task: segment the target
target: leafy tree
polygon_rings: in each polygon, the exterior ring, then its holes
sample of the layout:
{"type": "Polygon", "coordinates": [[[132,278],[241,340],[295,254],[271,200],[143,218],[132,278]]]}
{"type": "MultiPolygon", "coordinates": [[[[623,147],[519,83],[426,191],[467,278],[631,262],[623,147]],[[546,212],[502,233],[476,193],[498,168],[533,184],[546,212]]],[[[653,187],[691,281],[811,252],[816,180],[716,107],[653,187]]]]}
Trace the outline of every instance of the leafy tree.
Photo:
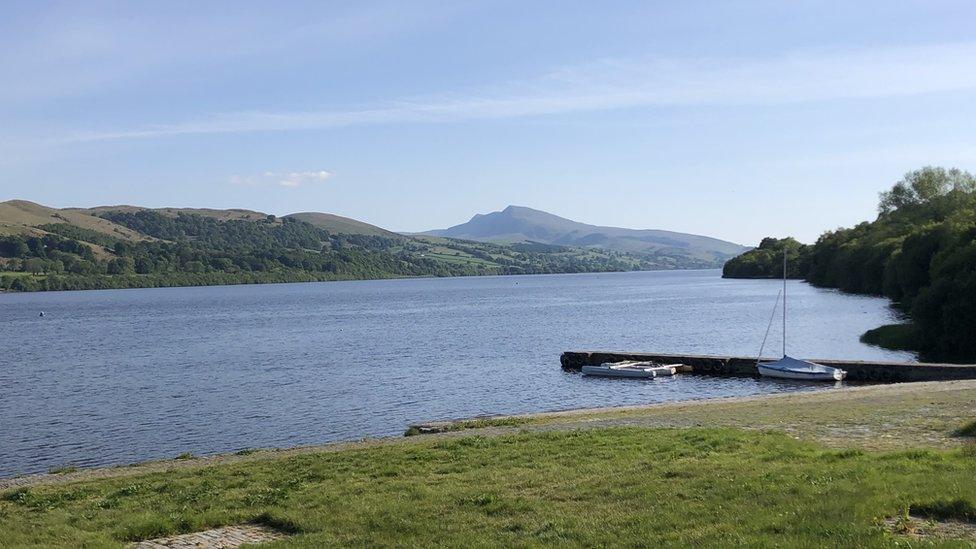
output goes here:
{"type": "Polygon", "coordinates": [[[782,278],[784,251],[787,259],[787,278],[801,278],[805,270],[805,264],[808,247],[789,237],[782,239],[767,237],[762,240],[759,247],[734,258],[725,263],[723,270],[723,276],[727,278],[782,278]]]}
{"type": "Polygon", "coordinates": [[[45,268],[45,261],[40,258],[31,258],[24,261],[23,265],[25,271],[30,273],[37,274],[44,272],[45,268]]]}
{"type": "Polygon", "coordinates": [[[878,209],[882,215],[886,215],[906,206],[916,206],[929,202],[938,197],[947,195],[951,193],[970,193],[976,190],[976,179],[973,175],[955,168],[947,170],[943,168],[929,166],[908,173],[888,191],[881,192],[878,209]]]}

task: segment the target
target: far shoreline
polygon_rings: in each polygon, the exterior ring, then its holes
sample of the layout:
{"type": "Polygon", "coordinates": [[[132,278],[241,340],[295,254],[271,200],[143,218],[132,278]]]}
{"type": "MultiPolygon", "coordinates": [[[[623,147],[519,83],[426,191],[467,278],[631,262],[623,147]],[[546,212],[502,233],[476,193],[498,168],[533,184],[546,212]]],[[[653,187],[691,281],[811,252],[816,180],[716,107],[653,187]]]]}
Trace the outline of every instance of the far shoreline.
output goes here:
{"type": "Polygon", "coordinates": [[[127,290],[141,290],[187,288],[229,287],[242,286],[264,286],[302,284],[364,282],[383,281],[421,280],[470,279],[527,277],[534,276],[560,276],[579,275],[643,273],[699,272],[716,271],[721,272],[721,268],[686,269],[679,268],[673,269],[657,269],[602,271],[563,272],[543,273],[482,274],[443,276],[396,276],[369,278],[336,278],[320,280],[262,281],[203,284],[140,286],[129,286],[113,288],[85,288],[54,290],[41,289],[26,291],[0,288],[0,293],[23,295],[38,294],[51,294],[63,292],[89,292],[127,290]]]}

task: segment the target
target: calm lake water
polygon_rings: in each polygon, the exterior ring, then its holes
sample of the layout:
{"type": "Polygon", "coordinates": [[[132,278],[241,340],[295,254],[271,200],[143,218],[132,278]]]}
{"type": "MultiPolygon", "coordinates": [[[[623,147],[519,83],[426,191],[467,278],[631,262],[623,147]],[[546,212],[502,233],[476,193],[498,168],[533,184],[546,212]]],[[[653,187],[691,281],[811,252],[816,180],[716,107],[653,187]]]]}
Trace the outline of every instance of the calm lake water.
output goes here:
{"type": "MultiPolygon", "coordinates": [[[[571,349],[634,350],[715,354],[754,355],[758,350],[780,281],[721,280],[719,271],[661,272],[429,279],[22,294],[0,294],[0,476],[42,471],[61,465],[95,466],[171,457],[186,451],[201,454],[232,451],[247,447],[281,447],[401,433],[409,423],[425,420],[818,389],[825,386],[766,380],[680,377],[647,381],[586,378],[560,370],[559,353],[571,349]]],[[[859,344],[861,332],[896,319],[886,300],[846,295],[790,281],[790,352],[797,357],[911,360],[915,357],[859,344]]],[[[775,355],[781,342],[777,324],[766,347],[775,355]]]]}

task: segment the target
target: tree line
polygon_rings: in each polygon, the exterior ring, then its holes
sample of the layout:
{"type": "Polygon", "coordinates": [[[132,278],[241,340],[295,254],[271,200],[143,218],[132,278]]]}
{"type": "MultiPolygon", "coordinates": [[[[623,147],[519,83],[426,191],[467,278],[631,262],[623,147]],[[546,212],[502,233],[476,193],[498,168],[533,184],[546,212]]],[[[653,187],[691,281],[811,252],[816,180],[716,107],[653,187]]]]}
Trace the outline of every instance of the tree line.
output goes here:
{"type": "Polygon", "coordinates": [[[59,290],[360,279],[424,276],[447,276],[619,271],[660,267],[653,259],[613,252],[594,253],[586,250],[566,248],[540,250],[531,248],[448,240],[437,245],[449,247],[459,258],[463,255],[480,261],[444,261],[429,253],[434,245],[423,240],[396,236],[336,234],[292,218],[273,218],[222,220],[190,213],[167,215],[151,210],[101,212],[99,216],[143,235],[143,240],[133,240],[63,223],[37,227],[47,233],[40,236],[17,235],[0,237],[0,272],[0,289],[23,291],[59,290]],[[12,273],[29,273],[37,276],[20,276],[12,273]]]}
{"type": "Polygon", "coordinates": [[[724,276],[732,278],[778,277],[782,275],[782,250],[787,249],[797,270],[788,274],[818,286],[836,288],[849,292],[889,297],[910,316],[913,325],[900,335],[927,360],[976,362],[976,177],[964,170],[926,167],[907,174],[889,190],[880,194],[877,219],[825,233],[812,245],[804,246],[792,239],[765,239],[760,247],[731,260],[724,266],[724,276]]]}

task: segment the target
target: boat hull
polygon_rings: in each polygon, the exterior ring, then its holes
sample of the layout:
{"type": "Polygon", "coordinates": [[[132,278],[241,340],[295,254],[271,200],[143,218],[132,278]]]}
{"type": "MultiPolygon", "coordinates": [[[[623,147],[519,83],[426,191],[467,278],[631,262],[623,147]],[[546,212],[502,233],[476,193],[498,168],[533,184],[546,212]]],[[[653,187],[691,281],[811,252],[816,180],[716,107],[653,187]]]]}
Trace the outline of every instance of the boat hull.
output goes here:
{"type": "Polygon", "coordinates": [[[582,374],[585,375],[606,377],[637,378],[650,379],[655,378],[657,374],[653,370],[647,369],[635,369],[613,368],[602,366],[582,366],[582,374]]]}
{"type": "Polygon", "coordinates": [[[805,361],[796,360],[785,356],[782,360],[770,363],[761,363],[757,365],[760,375],[773,378],[818,381],[840,381],[846,378],[846,372],[840,369],[805,361]]]}

